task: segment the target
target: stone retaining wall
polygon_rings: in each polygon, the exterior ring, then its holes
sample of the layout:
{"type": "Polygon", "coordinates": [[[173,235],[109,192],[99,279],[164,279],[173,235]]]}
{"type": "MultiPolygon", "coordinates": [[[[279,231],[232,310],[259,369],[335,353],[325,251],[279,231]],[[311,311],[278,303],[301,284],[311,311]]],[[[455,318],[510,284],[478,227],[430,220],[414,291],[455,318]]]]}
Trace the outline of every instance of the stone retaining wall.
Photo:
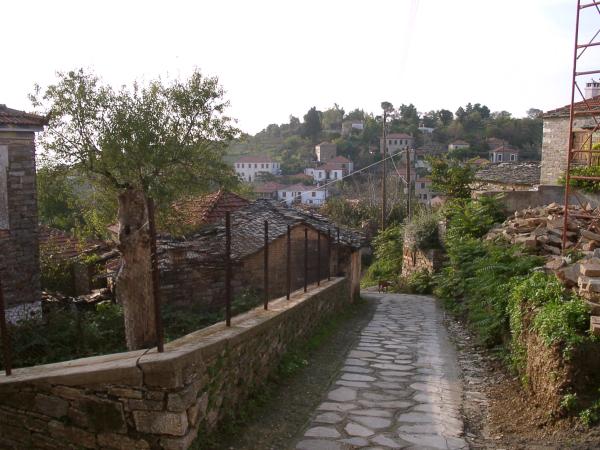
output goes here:
{"type": "Polygon", "coordinates": [[[125,449],[187,449],[196,437],[213,430],[221,420],[238,410],[250,393],[262,385],[290,345],[307,336],[328,316],[344,309],[351,302],[348,278],[336,278],[305,294],[296,291],[289,302],[284,298],[272,301],[268,312],[258,308],[233,319],[231,329],[219,323],[167,344],[163,354],[148,350],[122,353],[16,370],[11,378],[0,374],[0,448],[38,448],[49,449],[82,448],[125,449]]]}
{"type": "Polygon", "coordinates": [[[406,277],[418,272],[425,271],[432,273],[436,272],[441,269],[444,259],[444,252],[440,249],[433,249],[424,251],[420,250],[411,250],[410,248],[404,247],[403,252],[403,256],[402,275],[406,277]]]}

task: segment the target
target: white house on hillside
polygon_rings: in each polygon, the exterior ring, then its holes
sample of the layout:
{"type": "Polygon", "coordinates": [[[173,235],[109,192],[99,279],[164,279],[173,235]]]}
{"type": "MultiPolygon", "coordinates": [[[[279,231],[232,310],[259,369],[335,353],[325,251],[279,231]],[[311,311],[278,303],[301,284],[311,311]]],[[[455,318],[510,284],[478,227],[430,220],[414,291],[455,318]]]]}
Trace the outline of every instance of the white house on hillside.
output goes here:
{"type": "Polygon", "coordinates": [[[280,164],[268,156],[245,156],[238,159],[234,164],[234,168],[238,176],[244,181],[251,182],[255,181],[258,174],[263,173],[269,173],[275,175],[279,175],[281,172],[280,164]]]}
{"type": "Polygon", "coordinates": [[[456,141],[452,141],[448,146],[448,151],[457,150],[466,149],[470,148],[470,144],[467,142],[463,140],[454,140],[456,141]]]}
{"type": "Polygon", "coordinates": [[[285,201],[288,205],[294,203],[301,203],[314,206],[319,206],[325,203],[328,193],[326,189],[318,190],[313,187],[300,184],[294,184],[296,185],[282,186],[278,191],[278,199],[285,201]]]}
{"type": "MultiPolygon", "coordinates": [[[[392,155],[397,153],[407,148],[413,148],[414,142],[414,138],[408,134],[402,133],[391,133],[386,136],[386,145],[388,154],[392,155]]],[[[380,148],[383,155],[384,143],[382,137],[380,140],[380,148]]]]}
{"type": "Polygon", "coordinates": [[[354,166],[352,161],[342,156],[336,156],[324,164],[313,167],[309,167],[304,170],[305,174],[313,177],[314,181],[318,183],[328,180],[333,180],[340,179],[353,172],[354,166]]]}

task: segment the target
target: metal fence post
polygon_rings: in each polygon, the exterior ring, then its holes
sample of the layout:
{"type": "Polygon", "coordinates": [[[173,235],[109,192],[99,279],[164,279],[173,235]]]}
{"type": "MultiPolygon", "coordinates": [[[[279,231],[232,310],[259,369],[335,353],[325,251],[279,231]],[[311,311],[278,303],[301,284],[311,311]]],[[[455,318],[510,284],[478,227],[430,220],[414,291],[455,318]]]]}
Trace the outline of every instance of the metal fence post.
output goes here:
{"type": "Polygon", "coordinates": [[[331,229],[328,229],[327,253],[327,262],[328,260],[327,267],[327,278],[329,282],[331,279],[331,229]]]}
{"type": "Polygon", "coordinates": [[[231,299],[232,295],[231,290],[231,223],[230,212],[226,211],[225,224],[226,232],[225,239],[225,288],[225,312],[226,326],[231,326],[231,299]]]}
{"type": "Polygon", "coordinates": [[[12,372],[12,362],[11,347],[10,338],[8,332],[8,328],[6,323],[5,304],[3,288],[1,277],[0,278],[0,329],[2,341],[2,347],[5,373],[8,377],[12,372]]]}
{"type": "Polygon", "coordinates": [[[308,278],[308,228],[305,227],[304,232],[304,290],[305,294],[307,292],[308,278]]]}
{"type": "Polygon", "coordinates": [[[321,272],[321,233],[319,229],[317,232],[317,286],[320,286],[321,272]]]}
{"type": "Polygon", "coordinates": [[[291,293],[291,228],[289,224],[287,227],[287,253],[286,276],[286,299],[289,300],[291,293]]]}
{"type": "Polygon", "coordinates": [[[263,277],[264,282],[264,309],[266,310],[268,309],[269,293],[269,249],[268,226],[268,220],[264,220],[264,279],[263,277]]]}
{"type": "Polygon", "coordinates": [[[157,347],[158,352],[164,352],[164,337],[162,321],[159,278],[158,259],[156,237],[155,212],[155,206],[152,198],[147,198],[148,217],[148,221],[150,237],[151,255],[151,264],[153,289],[155,322],[157,347]]]}

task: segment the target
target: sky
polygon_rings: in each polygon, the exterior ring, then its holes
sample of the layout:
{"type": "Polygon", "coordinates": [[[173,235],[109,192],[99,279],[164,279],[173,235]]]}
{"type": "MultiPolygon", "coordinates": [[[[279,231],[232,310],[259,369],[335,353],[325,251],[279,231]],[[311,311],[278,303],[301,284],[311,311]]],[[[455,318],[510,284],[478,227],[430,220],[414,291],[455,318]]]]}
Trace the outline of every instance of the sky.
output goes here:
{"type": "MultiPolygon", "coordinates": [[[[271,123],[286,123],[291,114],[301,118],[312,105],[322,110],[336,103],[349,111],[357,107],[378,114],[382,100],[396,105],[412,103],[422,112],[444,108],[453,111],[469,102],[486,104],[492,111],[505,110],[520,118],[532,106],[546,111],[569,103],[572,65],[576,0],[256,0],[147,0],[45,1],[31,0],[6,2],[2,6],[2,33],[8,44],[3,47],[0,74],[0,102],[17,109],[32,110],[28,97],[36,83],[43,87],[55,81],[55,72],[82,67],[93,71],[106,82],[116,86],[157,78],[187,77],[195,67],[207,75],[218,77],[231,104],[229,114],[238,120],[238,126],[245,132],[256,133],[271,123]]],[[[594,32],[591,21],[583,21],[582,39],[594,32]]],[[[600,14],[591,17],[600,25],[600,14]]]]}

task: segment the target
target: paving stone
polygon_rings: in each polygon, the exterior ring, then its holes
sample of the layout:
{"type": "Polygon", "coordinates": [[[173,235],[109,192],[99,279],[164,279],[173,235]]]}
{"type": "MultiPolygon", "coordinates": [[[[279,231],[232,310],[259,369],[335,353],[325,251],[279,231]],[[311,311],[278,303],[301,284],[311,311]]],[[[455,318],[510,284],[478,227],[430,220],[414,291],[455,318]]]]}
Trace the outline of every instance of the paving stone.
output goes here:
{"type": "Polygon", "coordinates": [[[353,404],[349,403],[340,403],[328,402],[324,402],[317,408],[318,410],[333,411],[343,412],[351,410],[356,408],[357,406],[353,404]]]}
{"type": "Polygon", "coordinates": [[[345,402],[355,400],[357,396],[356,390],[345,387],[341,387],[329,392],[328,397],[331,401],[332,400],[340,402],[345,402]]]}
{"type": "Polygon", "coordinates": [[[353,437],[355,438],[344,439],[340,440],[340,442],[351,445],[354,449],[356,447],[363,448],[369,445],[369,441],[363,438],[359,437],[353,437]]]}
{"type": "Polygon", "coordinates": [[[344,380],[349,381],[363,381],[367,382],[372,381],[376,381],[376,378],[368,375],[360,374],[346,373],[348,374],[344,374],[340,377],[344,380]]]}
{"type": "Polygon", "coordinates": [[[327,413],[319,414],[314,421],[317,422],[323,423],[334,424],[341,422],[343,419],[343,417],[336,413],[331,412],[327,413]]]}
{"type": "Polygon", "coordinates": [[[373,435],[374,433],[373,431],[361,425],[351,422],[346,425],[344,429],[348,434],[352,436],[367,437],[373,435]]]}
{"type": "Polygon", "coordinates": [[[320,427],[314,427],[307,430],[304,435],[307,437],[328,438],[336,438],[340,437],[340,433],[335,429],[336,428],[319,426],[320,427]]]}
{"type": "Polygon", "coordinates": [[[345,362],[346,365],[365,366],[369,365],[368,364],[368,362],[359,359],[353,358],[348,358],[345,362]]]}
{"type": "Polygon", "coordinates": [[[366,367],[352,366],[346,366],[342,367],[342,372],[362,373],[372,373],[374,369],[364,368],[366,367]]]}
{"type": "Polygon", "coordinates": [[[391,417],[392,413],[389,411],[381,409],[358,409],[352,411],[352,414],[356,414],[365,416],[380,417],[391,417]]]}
{"type": "Polygon", "coordinates": [[[404,413],[400,415],[397,419],[399,423],[405,422],[412,423],[435,423],[439,421],[436,415],[428,413],[410,412],[412,413],[404,413]]]}
{"type": "Polygon", "coordinates": [[[296,447],[297,450],[342,450],[342,447],[340,443],[334,441],[322,440],[303,440],[298,443],[296,447]]]}
{"type": "Polygon", "coordinates": [[[391,424],[391,420],[379,417],[360,416],[356,415],[352,415],[351,418],[352,420],[369,428],[374,430],[388,428],[391,424]]]}
{"type": "Polygon", "coordinates": [[[342,386],[350,387],[355,388],[368,388],[371,386],[366,382],[358,382],[342,380],[338,380],[335,384],[342,386]]]}
{"type": "Polygon", "coordinates": [[[387,437],[383,435],[377,435],[377,436],[370,438],[370,441],[375,444],[388,448],[399,449],[401,448],[405,445],[391,438],[387,437]]]}

